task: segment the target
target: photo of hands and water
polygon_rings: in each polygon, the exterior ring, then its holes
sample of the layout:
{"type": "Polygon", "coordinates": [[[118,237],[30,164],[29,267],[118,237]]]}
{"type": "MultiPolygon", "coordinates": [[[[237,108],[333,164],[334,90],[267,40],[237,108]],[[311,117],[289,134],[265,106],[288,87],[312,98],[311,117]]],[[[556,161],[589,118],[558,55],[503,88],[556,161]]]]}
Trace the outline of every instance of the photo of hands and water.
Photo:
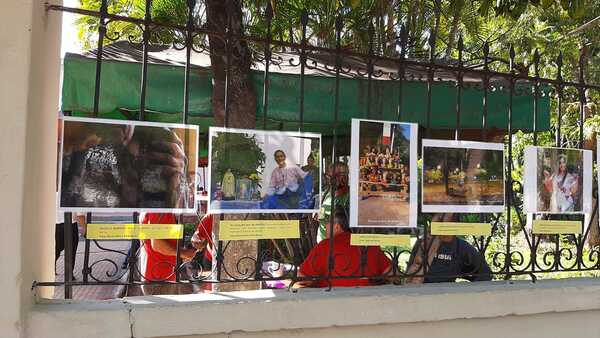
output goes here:
{"type": "Polygon", "coordinates": [[[62,127],[60,170],[60,208],[64,211],[193,211],[196,203],[196,173],[198,161],[198,127],[194,126],[129,121],[107,120],[65,117],[62,127]]]}

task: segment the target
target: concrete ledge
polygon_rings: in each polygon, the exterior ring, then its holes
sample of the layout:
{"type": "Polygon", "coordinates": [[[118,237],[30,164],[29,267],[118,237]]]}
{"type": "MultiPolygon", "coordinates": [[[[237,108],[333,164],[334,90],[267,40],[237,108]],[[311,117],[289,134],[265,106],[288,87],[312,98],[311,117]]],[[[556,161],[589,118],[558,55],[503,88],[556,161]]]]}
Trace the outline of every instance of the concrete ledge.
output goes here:
{"type": "Polygon", "coordinates": [[[55,304],[38,304],[30,315],[28,325],[35,328],[41,325],[46,328],[44,337],[95,337],[90,331],[105,330],[98,337],[151,337],[204,335],[237,332],[252,332],[408,323],[431,322],[461,319],[489,318],[556,313],[600,310],[600,279],[571,279],[565,280],[541,281],[535,284],[525,281],[424,285],[416,287],[387,286],[364,288],[341,288],[328,292],[321,289],[303,289],[296,293],[278,290],[266,290],[174,296],[156,296],[127,298],[122,301],[102,302],[75,302],[55,304]],[[65,323],[71,315],[77,317],[73,322],[65,323]],[[74,329],[64,332],[67,326],[74,329]],[[75,333],[87,332],[83,336],[75,333]]]}
{"type": "Polygon", "coordinates": [[[130,311],[130,306],[122,301],[101,301],[91,302],[46,301],[36,304],[28,314],[26,324],[25,337],[45,338],[62,337],[75,337],[79,338],[90,337],[131,338],[130,311]]]}

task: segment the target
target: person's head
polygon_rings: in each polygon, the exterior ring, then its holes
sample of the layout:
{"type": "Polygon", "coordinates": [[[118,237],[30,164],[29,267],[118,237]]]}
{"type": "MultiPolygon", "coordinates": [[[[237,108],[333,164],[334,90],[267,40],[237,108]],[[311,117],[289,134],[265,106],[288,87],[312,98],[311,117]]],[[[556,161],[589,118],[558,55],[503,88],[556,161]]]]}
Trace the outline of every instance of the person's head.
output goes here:
{"type": "Polygon", "coordinates": [[[560,155],[558,161],[558,169],[559,173],[566,173],[567,169],[567,159],[565,155],[560,155]]]}
{"type": "Polygon", "coordinates": [[[333,179],[335,175],[336,188],[342,188],[348,186],[348,174],[349,172],[347,164],[341,162],[337,162],[329,166],[326,174],[328,179],[328,181],[333,179]]]}
{"type": "MultiPolygon", "coordinates": [[[[459,220],[459,215],[454,213],[436,213],[438,214],[433,214],[431,221],[434,222],[458,222],[459,220]]],[[[455,236],[449,235],[440,235],[442,236],[438,236],[442,242],[450,242],[454,240],[455,236]]]]}
{"type": "Polygon", "coordinates": [[[341,233],[350,231],[348,220],[345,210],[341,207],[337,207],[333,215],[333,236],[331,236],[331,229],[330,224],[326,224],[326,238],[331,238],[341,233]]]}
{"type": "Polygon", "coordinates": [[[286,161],[286,155],[283,150],[276,150],[274,153],[274,159],[278,166],[282,168],[285,167],[286,161]]]}
{"type": "Polygon", "coordinates": [[[314,156],[311,153],[309,156],[308,154],[307,160],[307,164],[310,166],[314,166],[315,162],[314,156]]]}

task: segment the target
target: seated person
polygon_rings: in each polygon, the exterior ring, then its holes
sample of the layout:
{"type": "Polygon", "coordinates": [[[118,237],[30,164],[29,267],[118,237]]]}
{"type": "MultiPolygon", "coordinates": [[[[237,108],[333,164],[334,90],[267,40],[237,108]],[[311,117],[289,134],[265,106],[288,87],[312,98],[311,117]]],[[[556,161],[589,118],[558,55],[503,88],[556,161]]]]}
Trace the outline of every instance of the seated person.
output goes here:
{"type": "Polygon", "coordinates": [[[261,209],[309,209],[309,203],[307,193],[313,190],[312,174],[304,171],[295,165],[287,163],[285,151],[277,150],[274,153],[274,159],[277,165],[272,171],[270,177],[269,185],[266,191],[266,195],[260,205],[261,209]]]}
{"type": "Polygon", "coordinates": [[[211,270],[212,265],[213,251],[215,247],[213,243],[212,236],[213,214],[205,214],[202,218],[197,226],[197,228],[192,237],[191,242],[194,248],[196,248],[201,255],[197,256],[199,260],[199,264],[203,272],[211,270]]]}
{"type": "MultiPolygon", "coordinates": [[[[377,280],[359,277],[380,277],[383,281],[383,275],[387,273],[391,266],[390,260],[379,247],[363,247],[350,245],[350,231],[346,214],[343,209],[336,209],[334,215],[333,235],[330,231],[330,225],[326,229],[326,239],[318,243],[309,253],[304,262],[299,266],[298,277],[327,278],[330,249],[330,240],[333,240],[333,267],[331,273],[331,285],[343,287],[377,285],[377,280]],[[337,277],[349,277],[356,276],[357,278],[336,278],[337,277]]],[[[330,284],[325,280],[307,281],[298,282],[300,286],[326,287],[330,284]]]]}
{"type": "MultiPolygon", "coordinates": [[[[143,277],[143,281],[175,281],[176,273],[176,266],[177,240],[173,239],[148,239],[142,241],[142,247],[140,255],[140,272],[143,277]]],[[[154,285],[142,285],[142,293],[145,295],[170,294],[178,294],[191,293],[194,291],[189,284],[156,284],[154,285]]],[[[164,213],[146,213],[141,223],[146,224],[178,224],[177,220],[174,214],[164,213]]],[[[180,251],[181,262],[187,262],[193,259],[197,249],[181,249],[180,251]]]]}
{"type": "MultiPolygon", "coordinates": [[[[312,181],[312,190],[306,192],[311,195],[311,199],[319,198],[320,188],[320,175],[321,175],[319,167],[315,163],[315,159],[312,153],[307,157],[307,164],[301,168],[303,172],[311,175],[312,181]]],[[[314,200],[309,204],[308,208],[314,208],[315,202],[314,200]]]]}
{"type": "MultiPolygon", "coordinates": [[[[488,281],[492,278],[490,269],[482,254],[468,242],[455,236],[429,236],[427,240],[428,252],[427,256],[428,266],[428,272],[423,276],[424,266],[423,261],[424,257],[423,252],[423,240],[418,240],[413,249],[409,262],[407,270],[407,275],[416,275],[407,278],[407,284],[451,282],[455,282],[457,278],[462,278],[473,282],[478,281],[488,281]]],[[[451,213],[445,214],[436,214],[431,221],[440,221],[451,222],[459,220],[451,213]]]]}
{"type": "Polygon", "coordinates": [[[334,164],[330,164],[325,175],[326,183],[324,193],[322,197],[320,210],[317,216],[318,216],[319,226],[317,234],[317,242],[319,242],[326,238],[326,228],[328,227],[332,210],[339,208],[346,211],[347,216],[349,212],[349,197],[348,174],[348,165],[339,161],[334,164]],[[335,191],[332,199],[332,190],[335,191]],[[335,189],[333,189],[334,182],[335,180],[335,189]],[[336,208],[331,208],[333,204],[336,208]]]}

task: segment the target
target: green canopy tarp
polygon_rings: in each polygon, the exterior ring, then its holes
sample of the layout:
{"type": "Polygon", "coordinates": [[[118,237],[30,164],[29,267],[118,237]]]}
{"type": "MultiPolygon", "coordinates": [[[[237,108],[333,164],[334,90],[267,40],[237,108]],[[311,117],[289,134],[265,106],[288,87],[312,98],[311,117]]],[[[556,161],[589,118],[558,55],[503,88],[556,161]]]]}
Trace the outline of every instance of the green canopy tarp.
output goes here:
{"type": "MultiPolygon", "coordinates": [[[[340,83],[339,127],[338,132],[343,135],[349,133],[350,118],[366,118],[386,120],[397,120],[398,82],[388,80],[372,80],[370,115],[367,115],[367,89],[368,83],[367,79],[341,78],[340,83]]],[[[99,118],[126,118],[122,111],[139,111],[141,63],[107,60],[102,65],[99,118]]],[[[182,122],[184,82],[184,68],[180,66],[157,64],[149,64],[147,76],[146,120],[164,122],[182,122]]],[[[62,111],[71,111],[74,115],[89,116],[93,109],[96,60],[92,58],[74,54],[67,54],[64,60],[64,71],[62,93],[62,111]]],[[[296,74],[270,73],[269,108],[267,115],[267,129],[297,130],[299,124],[300,88],[300,76],[296,74]]],[[[335,77],[307,75],[305,79],[304,112],[304,130],[331,134],[334,115],[335,77]]],[[[193,67],[190,79],[189,123],[198,124],[204,131],[213,123],[211,101],[212,89],[210,68],[193,67]]],[[[447,82],[434,82],[432,89],[433,97],[430,123],[432,128],[451,129],[456,126],[456,86],[447,82]]],[[[416,81],[404,81],[401,121],[418,123],[422,126],[426,126],[427,83],[416,81]]],[[[479,129],[482,125],[482,109],[483,91],[475,88],[464,88],[462,98],[461,127],[465,129],[479,129]]],[[[488,94],[488,128],[507,129],[507,110],[509,97],[506,91],[497,90],[488,94]]],[[[518,95],[513,98],[513,129],[531,130],[533,126],[533,97],[529,95],[518,95]]],[[[263,71],[252,71],[252,79],[257,97],[257,128],[262,128],[263,71]]],[[[549,130],[549,96],[542,96],[538,102],[538,130],[549,130]]]]}

